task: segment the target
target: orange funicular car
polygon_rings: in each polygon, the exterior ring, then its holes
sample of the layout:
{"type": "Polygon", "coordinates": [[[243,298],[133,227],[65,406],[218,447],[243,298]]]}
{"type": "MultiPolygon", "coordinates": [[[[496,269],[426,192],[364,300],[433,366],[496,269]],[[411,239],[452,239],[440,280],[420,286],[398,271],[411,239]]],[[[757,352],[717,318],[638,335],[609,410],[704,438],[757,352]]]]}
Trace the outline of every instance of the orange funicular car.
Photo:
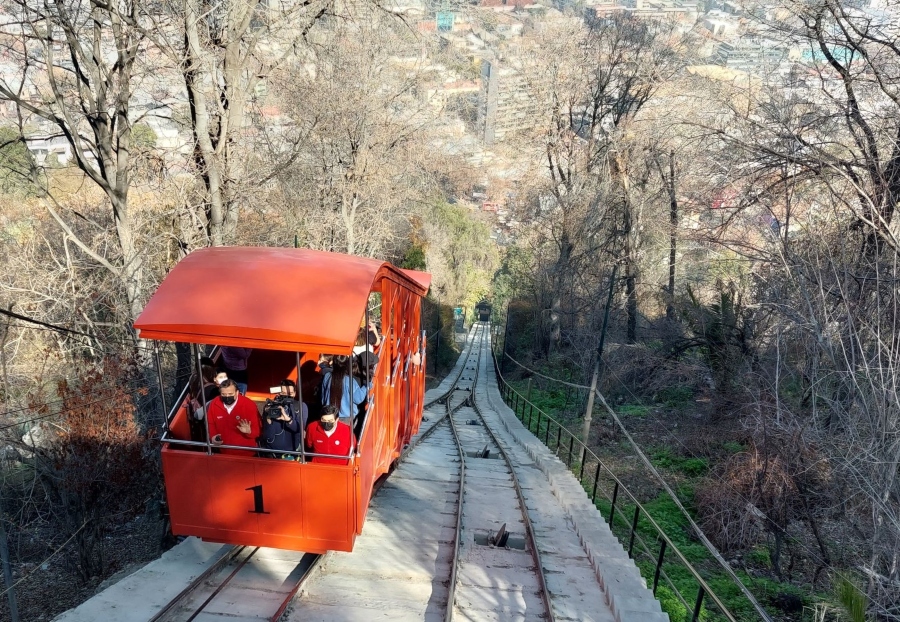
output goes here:
{"type": "Polygon", "coordinates": [[[350,551],[362,528],[375,481],[386,472],[421,424],[424,388],[424,335],[420,330],[421,300],[427,291],[431,276],[372,259],[303,249],[222,247],[197,250],[186,257],[168,274],[135,322],[141,338],[194,344],[195,365],[198,369],[201,346],[233,346],[253,349],[248,362],[248,397],[259,403],[271,396],[270,386],[285,378],[295,379],[303,401],[312,407],[319,375],[317,365],[321,354],[351,354],[362,321],[368,322],[370,309],[377,307],[383,339],[376,352],[379,360],[373,372],[358,440],[345,464],[321,464],[301,444],[291,460],[267,459],[266,449],[244,448],[223,454],[206,439],[192,440],[190,421],[191,397],[186,389],[168,413],[162,440],[162,463],[173,533],[217,542],[281,548],[317,553],[329,550],[350,551]]]}

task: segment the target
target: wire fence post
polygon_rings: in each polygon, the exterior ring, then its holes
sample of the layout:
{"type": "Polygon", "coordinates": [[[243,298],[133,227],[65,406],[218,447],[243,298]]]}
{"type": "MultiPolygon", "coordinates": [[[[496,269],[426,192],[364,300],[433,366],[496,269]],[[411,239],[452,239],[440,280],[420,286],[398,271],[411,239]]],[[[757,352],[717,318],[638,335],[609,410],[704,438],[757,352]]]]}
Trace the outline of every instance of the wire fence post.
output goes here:
{"type": "Polygon", "coordinates": [[[666,540],[663,539],[661,542],[660,550],[655,571],[652,590],[654,597],[656,594],[661,570],[667,545],[666,540]]]}
{"type": "Polygon", "coordinates": [[[615,507],[619,488],[619,484],[617,480],[614,487],[611,504],[609,523],[611,529],[612,528],[615,514],[615,507]]]}
{"type": "Polygon", "coordinates": [[[10,618],[11,622],[19,622],[17,605],[7,543],[7,536],[3,519],[2,502],[0,500],[0,562],[2,562],[4,578],[10,611],[10,618]]]}
{"type": "Polygon", "coordinates": [[[510,320],[510,311],[509,304],[507,304],[505,323],[503,340],[502,355],[500,361],[500,368],[501,374],[505,369],[505,363],[507,351],[508,336],[508,332],[510,320]]]}
{"type": "Polygon", "coordinates": [[[640,514],[640,505],[636,503],[635,508],[630,534],[628,550],[628,556],[633,559],[633,547],[635,539],[637,527],[638,522],[640,514]]]}
{"type": "Polygon", "coordinates": [[[699,588],[697,597],[694,608],[692,617],[690,622],[697,622],[699,618],[700,612],[702,607],[702,603],[705,595],[705,591],[702,585],[699,588]]]}

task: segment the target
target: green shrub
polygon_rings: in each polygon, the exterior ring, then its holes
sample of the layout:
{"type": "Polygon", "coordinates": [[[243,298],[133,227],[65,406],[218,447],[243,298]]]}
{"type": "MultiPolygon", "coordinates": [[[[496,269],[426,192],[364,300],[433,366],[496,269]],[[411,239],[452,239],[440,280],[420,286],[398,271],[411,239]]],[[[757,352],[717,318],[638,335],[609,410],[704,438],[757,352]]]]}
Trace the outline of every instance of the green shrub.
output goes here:
{"type": "Polygon", "coordinates": [[[756,547],[747,553],[746,558],[752,563],[757,566],[767,568],[771,568],[771,557],[769,551],[764,547],[756,547]]]}
{"type": "Polygon", "coordinates": [[[664,586],[659,586],[656,593],[656,596],[660,603],[663,612],[668,614],[671,622],[679,622],[689,619],[689,613],[687,609],[677,597],[673,591],[669,588],[664,586]]]}
{"type": "Polygon", "coordinates": [[[619,414],[631,416],[645,416],[649,412],[649,408],[641,405],[627,404],[620,406],[616,409],[619,414]]]}
{"type": "Polygon", "coordinates": [[[650,456],[653,463],[658,467],[680,471],[686,475],[691,476],[698,476],[706,473],[709,468],[709,462],[704,458],[687,458],[673,453],[671,449],[667,447],[655,448],[650,452],[650,456]]]}
{"type": "Polygon", "coordinates": [[[726,441],[722,446],[725,451],[729,454],[735,454],[740,453],[746,450],[747,446],[742,444],[735,441],[726,441]]]}
{"type": "Polygon", "coordinates": [[[690,476],[698,476],[703,474],[710,468],[707,460],[703,458],[689,458],[683,460],[677,468],[687,475],[690,476]]]}
{"type": "Polygon", "coordinates": [[[687,386],[671,386],[660,390],[657,394],[657,400],[670,407],[678,407],[692,401],[694,394],[694,388],[687,386]]]}
{"type": "Polygon", "coordinates": [[[839,576],[835,582],[835,590],[837,598],[846,611],[851,622],[865,622],[865,617],[867,605],[867,599],[865,595],[853,581],[845,576],[839,576]]]}

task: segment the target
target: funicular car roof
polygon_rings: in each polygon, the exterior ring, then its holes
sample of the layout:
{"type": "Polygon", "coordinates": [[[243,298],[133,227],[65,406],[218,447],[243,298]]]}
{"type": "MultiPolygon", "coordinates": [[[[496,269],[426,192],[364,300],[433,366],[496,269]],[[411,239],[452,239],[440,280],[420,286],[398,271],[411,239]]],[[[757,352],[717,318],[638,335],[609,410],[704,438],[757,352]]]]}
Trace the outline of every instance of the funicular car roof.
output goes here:
{"type": "Polygon", "coordinates": [[[399,269],[389,263],[367,258],[305,249],[254,247],[214,247],[194,251],[178,263],[164,279],[135,322],[141,338],[295,351],[319,350],[335,352],[350,348],[355,341],[369,295],[378,279],[387,278],[423,297],[430,283],[430,274],[399,269]]]}

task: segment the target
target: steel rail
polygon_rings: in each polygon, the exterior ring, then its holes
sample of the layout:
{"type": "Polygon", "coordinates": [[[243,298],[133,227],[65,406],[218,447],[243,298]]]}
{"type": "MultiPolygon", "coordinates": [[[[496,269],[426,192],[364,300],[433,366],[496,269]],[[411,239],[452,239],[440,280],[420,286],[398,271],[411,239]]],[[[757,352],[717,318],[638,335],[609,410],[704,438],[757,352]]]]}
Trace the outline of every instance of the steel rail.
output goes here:
{"type": "MultiPolygon", "coordinates": [[[[241,553],[249,548],[245,546],[237,546],[229,553],[224,555],[209,568],[196,578],[153,617],[147,622],[162,622],[173,619],[184,619],[184,622],[192,622],[203,613],[208,606],[228,585],[233,583],[235,578],[261,547],[256,547],[245,557],[236,566],[199,605],[192,607],[192,613],[185,618],[177,614],[175,610],[181,605],[203,584],[213,575],[229,563],[234,562],[241,553]]],[[[275,613],[267,618],[271,622],[278,622],[302,586],[307,581],[323,559],[324,555],[309,553],[305,553],[296,566],[305,566],[295,584],[282,600],[275,613]]]]}
{"type": "Polygon", "coordinates": [[[480,358],[483,353],[483,343],[479,348],[479,363],[470,398],[472,407],[480,418],[487,432],[503,457],[509,469],[520,506],[535,568],[540,583],[542,599],[545,605],[548,621],[555,622],[551,601],[551,596],[544,574],[533,526],[528,512],[525,498],[511,459],[500,443],[497,437],[488,425],[480,408],[477,404],[475,397],[475,390],[477,383],[477,373],[480,369],[480,358]]]}
{"type": "Polygon", "coordinates": [[[309,564],[303,572],[292,589],[285,598],[279,608],[274,615],[270,617],[270,622],[278,622],[281,618],[303,584],[308,580],[324,559],[325,555],[308,553],[303,556],[303,557],[298,565],[305,563],[309,564]]]}
{"type": "Polygon", "coordinates": [[[458,451],[460,462],[459,472],[460,476],[458,491],[457,513],[453,552],[451,562],[451,574],[448,589],[447,607],[444,618],[445,622],[452,622],[459,561],[459,552],[461,541],[465,486],[465,453],[452,415],[469,401],[474,391],[475,381],[477,377],[478,356],[475,361],[475,374],[469,396],[454,408],[450,402],[452,393],[456,390],[463,373],[467,369],[474,347],[479,328],[477,325],[473,333],[472,345],[469,349],[459,374],[452,387],[445,402],[446,412],[444,416],[448,419],[450,428],[458,451]]]}
{"type": "Polygon", "coordinates": [[[185,622],[192,622],[205,608],[231,581],[234,577],[259,550],[261,547],[255,547],[251,553],[241,561],[238,565],[226,578],[200,605],[188,618],[185,622]]]}
{"type": "Polygon", "coordinates": [[[431,406],[436,403],[440,403],[449,397],[455,389],[462,375],[463,371],[465,371],[465,366],[471,353],[475,340],[475,335],[480,327],[474,326],[472,332],[472,340],[468,342],[459,357],[465,361],[461,367],[459,372],[450,389],[440,396],[430,401],[426,402],[423,406],[423,410],[431,406]]]}
{"type": "MultiPolygon", "coordinates": [[[[455,390],[465,370],[468,358],[471,354],[471,344],[474,343],[474,336],[475,330],[473,329],[473,335],[471,343],[467,344],[460,356],[464,361],[456,378],[450,388],[438,397],[428,402],[423,405],[423,414],[425,409],[435,404],[447,401],[455,390]]],[[[422,442],[434,433],[436,429],[440,426],[441,422],[448,415],[445,411],[429,430],[412,440],[402,451],[400,455],[394,464],[399,465],[409,454],[414,449],[422,442]]]]}
{"type": "Polygon", "coordinates": [[[223,566],[233,561],[247,546],[235,546],[228,553],[224,554],[202,573],[196,577],[178,594],[155,615],[147,621],[149,622],[157,622],[161,620],[198,588],[203,582],[223,566]]]}

